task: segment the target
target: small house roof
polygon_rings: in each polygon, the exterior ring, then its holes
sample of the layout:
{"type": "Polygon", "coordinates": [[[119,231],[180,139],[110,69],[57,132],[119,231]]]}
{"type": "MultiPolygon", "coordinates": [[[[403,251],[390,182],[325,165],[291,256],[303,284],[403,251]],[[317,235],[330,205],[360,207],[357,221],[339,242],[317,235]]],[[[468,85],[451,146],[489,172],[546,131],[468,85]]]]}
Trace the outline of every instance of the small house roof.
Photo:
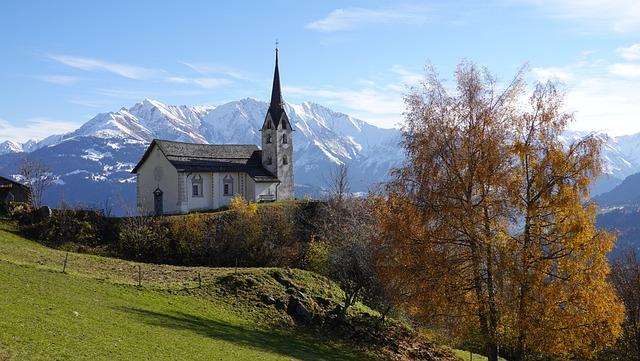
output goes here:
{"type": "Polygon", "coordinates": [[[15,181],[11,179],[0,176],[0,188],[8,188],[19,187],[24,188],[28,190],[30,188],[29,187],[25,185],[15,181]]]}

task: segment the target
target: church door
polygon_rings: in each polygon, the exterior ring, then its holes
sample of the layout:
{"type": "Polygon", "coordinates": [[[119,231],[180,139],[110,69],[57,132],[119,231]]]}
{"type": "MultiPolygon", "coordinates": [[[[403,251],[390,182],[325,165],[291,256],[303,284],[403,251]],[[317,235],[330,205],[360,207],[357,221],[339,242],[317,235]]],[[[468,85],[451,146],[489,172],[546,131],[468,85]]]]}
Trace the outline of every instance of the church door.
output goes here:
{"type": "Polygon", "coordinates": [[[154,196],[154,213],[157,217],[158,216],[163,214],[163,191],[158,188],[153,192],[154,196]]]}

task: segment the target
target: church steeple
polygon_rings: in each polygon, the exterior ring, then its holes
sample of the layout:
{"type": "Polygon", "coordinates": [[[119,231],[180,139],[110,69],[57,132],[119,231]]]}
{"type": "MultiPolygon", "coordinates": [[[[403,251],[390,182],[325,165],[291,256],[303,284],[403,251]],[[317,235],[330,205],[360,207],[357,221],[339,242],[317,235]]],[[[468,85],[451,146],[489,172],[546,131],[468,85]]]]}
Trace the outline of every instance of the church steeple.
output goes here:
{"type": "Polygon", "coordinates": [[[270,104],[261,130],[262,145],[261,154],[261,161],[264,169],[278,178],[279,183],[275,190],[275,196],[277,200],[290,199],[294,198],[293,161],[293,130],[287,115],[281,89],[278,59],[279,53],[276,42],[276,54],[274,74],[270,104]]]}
{"type": "Polygon", "coordinates": [[[275,66],[270,105],[270,110],[282,110],[284,107],[281,90],[279,73],[278,62],[278,48],[276,47],[275,51],[276,53],[275,66]]]}
{"type": "MultiPolygon", "coordinates": [[[[282,95],[278,62],[279,50],[276,42],[275,56],[275,65],[273,82],[272,86],[271,99],[268,111],[268,115],[276,128],[280,125],[282,121],[284,127],[290,128],[290,124],[284,108],[284,101],[282,95]]],[[[265,119],[265,124],[262,129],[269,125],[269,119],[265,119]]]]}

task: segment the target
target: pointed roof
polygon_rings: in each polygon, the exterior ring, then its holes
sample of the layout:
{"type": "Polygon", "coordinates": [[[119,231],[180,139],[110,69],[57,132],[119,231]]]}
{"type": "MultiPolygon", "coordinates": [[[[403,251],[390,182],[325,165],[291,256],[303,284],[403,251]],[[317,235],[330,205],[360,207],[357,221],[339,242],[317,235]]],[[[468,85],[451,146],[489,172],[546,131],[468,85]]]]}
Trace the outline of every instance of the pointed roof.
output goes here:
{"type": "MultiPolygon", "coordinates": [[[[275,49],[276,54],[274,74],[271,97],[271,99],[268,111],[268,115],[270,115],[274,125],[277,128],[281,120],[282,119],[290,129],[290,124],[284,108],[284,101],[282,95],[279,72],[278,59],[278,48],[275,49]]],[[[265,123],[266,126],[266,120],[265,123]]]]}
{"type": "Polygon", "coordinates": [[[278,63],[278,50],[276,47],[276,54],[274,75],[272,88],[271,99],[269,110],[284,110],[284,102],[282,97],[280,81],[278,63]]]}

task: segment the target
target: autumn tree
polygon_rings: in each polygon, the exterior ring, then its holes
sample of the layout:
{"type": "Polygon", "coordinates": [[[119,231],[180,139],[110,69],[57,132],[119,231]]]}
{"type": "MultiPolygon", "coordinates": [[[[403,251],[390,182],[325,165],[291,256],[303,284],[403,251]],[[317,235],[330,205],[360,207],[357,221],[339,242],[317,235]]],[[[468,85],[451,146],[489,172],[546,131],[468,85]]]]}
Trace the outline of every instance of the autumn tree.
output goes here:
{"type": "Polygon", "coordinates": [[[499,249],[507,227],[507,207],[505,189],[501,185],[509,176],[510,161],[507,154],[508,126],[513,116],[516,100],[522,89],[522,81],[520,72],[502,91],[498,90],[495,78],[485,70],[481,70],[468,62],[458,66],[456,73],[456,93],[450,93],[432,68],[422,88],[413,92],[406,98],[407,110],[403,145],[407,154],[406,164],[394,172],[395,180],[388,185],[388,204],[380,212],[383,233],[378,246],[381,255],[379,264],[388,283],[406,286],[396,288],[403,289],[407,309],[423,320],[447,322],[451,329],[467,329],[469,325],[475,325],[483,336],[487,355],[493,360],[497,360],[499,322],[502,306],[497,296],[501,282],[499,249]]]}
{"type": "Polygon", "coordinates": [[[585,204],[589,182],[599,171],[599,144],[591,137],[565,148],[558,138],[571,116],[561,112],[561,96],[552,84],[537,87],[531,100],[534,110],[522,110],[523,85],[522,71],[500,89],[494,76],[470,63],[463,63],[456,69],[456,89],[451,92],[431,69],[423,86],[406,96],[406,121],[403,131],[403,143],[407,156],[404,166],[394,171],[394,179],[387,187],[387,201],[377,209],[381,230],[376,242],[377,263],[385,282],[395,286],[397,297],[413,316],[452,331],[478,330],[490,361],[498,359],[498,345],[513,349],[517,359],[524,360],[528,351],[565,356],[600,347],[615,338],[621,310],[606,279],[608,268],[605,257],[613,242],[611,236],[594,227],[595,208],[585,204]],[[583,333],[596,325],[599,329],[588,336],[583,333]],[[605,303],[613,305],[608,311],[598,307],[605,303]]]}
{"type": "Polygon", "coordinates": [[[257,204],[249,202],[240,195],[236,195],[230,200],[228,216],[224,219],[222,227],[225,229],[225,237],[228,242],[229,248],[225,251],[233,255],[235,265],[242,265],[248,260],[258,258],[259,247],[261,234],[260,233],[260,226],[257,215],[257,204]]]}
{"type": "Polygon", "coordinates": [[[512,217],[510,237],[506,244],[508,280],[509,284],[505,298],[516,307],[508,329],[513,331],[514,360],[525,360],[530,353],[570,357],[588,358],[619,336],[623,310],[606,278],[610,270],[606,257],[614,245],[614,236],[595,227],[596,207],[588,202],[589,183],[601,172],[600,141],[594,137],[586,137],[570,144],[563,144],[561,136],[573,115],[563,111],[563,95],[552,82],[537,85],[529,101],[529,106],[515,120],[513,126],[513,139],[510,146],[514,164],[511,170],[513,176],[508,185],[512,217]]]}

